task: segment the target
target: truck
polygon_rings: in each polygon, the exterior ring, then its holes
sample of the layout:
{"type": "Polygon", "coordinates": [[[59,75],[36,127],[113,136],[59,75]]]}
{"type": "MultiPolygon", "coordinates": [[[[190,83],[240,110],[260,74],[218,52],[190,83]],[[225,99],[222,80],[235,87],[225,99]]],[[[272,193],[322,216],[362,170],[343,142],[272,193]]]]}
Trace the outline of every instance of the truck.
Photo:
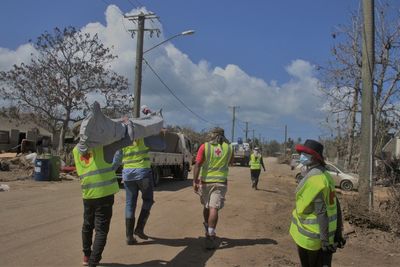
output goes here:
{"type": "Polygon", "coordinates": [[[233,164],[237,164],[238,163],[242,166],[249,166],[249,162],[251,153],[251,151],[249,143],[243,142],[232,142],[233,152],[234,150],[234,159],[233,164]]]}
{"type": "MultiPolygon", "coordinates": [[[[155,187],[159,185],[160,179],[166,177],[171,177],[178,180],[186,180],[191,169],[193,158],[193,150],[191,140],[182,133],[168,132],[164,133],[160,133],[159,137],[164,140],[166,147],[162,150],[150,150],[149,154],[153,176],[153,183],[155,187]]],[[[122,180],[122,165],[117,171],[117,177],[120,184],[122,180]]]]}

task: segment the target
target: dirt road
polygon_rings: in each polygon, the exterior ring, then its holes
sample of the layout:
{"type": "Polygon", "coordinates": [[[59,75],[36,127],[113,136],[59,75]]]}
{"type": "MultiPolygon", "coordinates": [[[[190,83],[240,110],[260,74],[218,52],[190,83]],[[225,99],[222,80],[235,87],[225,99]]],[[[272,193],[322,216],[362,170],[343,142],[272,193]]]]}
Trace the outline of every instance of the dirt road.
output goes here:
{"type": "MultiPolygon", "coordinates": [[[[203,246],[202,208],[191,187],[192,180],[183,181],[163,180],[155,194],[155,201],[146,231],[153,238],[133,246],[125,246],[124,211],[124,189],[117,194],[113,217],[107,245],[103,254],[102,266],[216,266],[299,266],[295,247],[288,233],[291,209],[293,208],[295,183],[288,165],[279,165],[274,158],[268,158],[266,162],[267,172],[262,173],[258,191],[251,190],[248,168],[234,167],[230,169],[229,184],[226,205],[221,212],[217,233],[221,238],[220,248],[214,251],[206,251],[203,246]]],[[[82,221],[82,204],[79,181],[46,182],[24,181],[15,181],[7,183],[12,190],[0,193],[0,266],[81,266],[82,257],[80,232],[82,221]]],[[[385,233],[374,231],[362,234],[356,230],[351,236],[345,249],[334,254],[333,266],[400,266],[399,240],[385,233]]]]}

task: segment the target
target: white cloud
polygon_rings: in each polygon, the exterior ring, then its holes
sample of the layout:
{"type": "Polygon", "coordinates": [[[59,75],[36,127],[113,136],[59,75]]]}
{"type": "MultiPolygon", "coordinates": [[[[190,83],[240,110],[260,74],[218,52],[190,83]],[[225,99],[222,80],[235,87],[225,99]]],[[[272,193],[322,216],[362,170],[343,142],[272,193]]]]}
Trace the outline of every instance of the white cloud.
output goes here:
{"type": "MultiPolygon", "coordinates": [[[[291,116],[295,119],[304,120],[307,116],[320,117],[320,103],[318,87],[318,81],[314,75],[314,66],[305,60],[293,60],[285,69],[291,78],[287,82],[280,84],[275,80],[267,81],[250,75],[233,63],[226,66],[219,66],[212,68],[210,63],[206,59],[196,63],[191,61],[190,57],[175,47],[170,42],[153,50],[145,55],[146,59],[172,91],[193,111],[209,121],[226,123],[226,127],[230,127],[231,113],[229,106],[241,106],[238,110],[238,118],[243,121],[250,121],[260,125],[277,124],[280,120],[291,116]]],[[[96,22],[90,23],[83,27],[82,31],[98,35],[101,41],[107,46],[112,47],[112,53],[119,57],[111,63],[112,69],[129,78],[132,92],[134,76],[136,37],[133,39],[126,29],[138,26],[123,18],[118,7],[111,5],[105,11],[106,25],[96,22]]],[[[143,63],[142,103],[154,108],[163,108],[166,121],[170,124],[189,125],[199,129],[209,127],[183,107],[159,81],[147,65],[143,63]]],[[[33,49],[30,45],[26,44],[19,47],[16,51],[0,48],[0,70],[5,70],[15,63],[27,62],[33,49]]],[[[144,42],[145,50],[164,40],[163,35],[159,38],[150,38],[146,33],[144,42]]],[[[161,24],[153,24],[152,27],[162,28],[161,24]]],[[[132,10],[131,14],[137,14],[139,10],[132,10]]],[[[143,7],[140,11],[147,12],[143,7]]]]}
{"type": "Polygon", "coordinates": [[[11,69],[14,64],[19,64],[23,62],[29,62],[29,61],[31,57],[31,53],[35,53],[35,49],[29,44],[25,44],[20,46],[19,46],[15,51],[5,48],[0,47],[0,71],[6,71],[10,69],[11,69]]]}

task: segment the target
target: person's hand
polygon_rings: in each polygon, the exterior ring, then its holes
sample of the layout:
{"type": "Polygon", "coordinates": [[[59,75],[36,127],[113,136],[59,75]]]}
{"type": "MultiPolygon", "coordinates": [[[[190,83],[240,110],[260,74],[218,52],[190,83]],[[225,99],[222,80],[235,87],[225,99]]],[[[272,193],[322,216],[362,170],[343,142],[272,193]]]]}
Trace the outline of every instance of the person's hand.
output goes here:
{"type": "Polygon", "coordinates": [[[346,238],[342,236],[344,235],[341,234],[337,236],[335,236],[335,243],[337,247],[338,248],[342,249],[342,247],[343,249],[346,243],[346,238]]]}
{"type": "Polygon", "coordinates": [[[336,244],[331,245],[328,241],[321,241],[321,248],[323,252],[335,253],[336,251],[336,244]]]}
{"type": "Polygon", "coordinates": [[[126,115],[121,118],[121,119],[124,124],[128,124],[129,120],[128,116],[126,115]]]}
{"type": "Polygon", "coordinates": [[[199,179],[193,179],[193,188],[195,193],[199,193],[200,192],[201,184],[201,180],[199,179]]]}

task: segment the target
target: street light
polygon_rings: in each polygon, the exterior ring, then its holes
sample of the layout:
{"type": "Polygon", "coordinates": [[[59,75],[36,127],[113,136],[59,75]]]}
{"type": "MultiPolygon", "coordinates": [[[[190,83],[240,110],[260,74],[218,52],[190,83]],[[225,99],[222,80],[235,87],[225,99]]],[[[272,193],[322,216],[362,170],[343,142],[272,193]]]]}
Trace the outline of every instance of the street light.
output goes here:
{"type": "Polygon", "coordinates": [[[195,33],[195,31],[193,30],[186,30],[188,31],[184,31],[169,38],[150,48],[143,52],[143,54],[144,54],[163,44],[166,42],[170,41],[170,40],[180,36],[189,35],[191,35],[195,33]]]}
{"type": "Polygon", "coordinates": [[[170,40],[179,36],[190,35],[194,34],[195,30],[188,30],[175,35],[163,41],[147,50],[143,52],[143,43],[144,21],[144,17],[139,16],[138,25],[138,33],[137,46],[136,61],[135,80],[134,97],[134,101],[133,114],[135,118],[140,118],[140,105],[141,93],[142,71],[143,55],[148,52],[170,40]]]}

